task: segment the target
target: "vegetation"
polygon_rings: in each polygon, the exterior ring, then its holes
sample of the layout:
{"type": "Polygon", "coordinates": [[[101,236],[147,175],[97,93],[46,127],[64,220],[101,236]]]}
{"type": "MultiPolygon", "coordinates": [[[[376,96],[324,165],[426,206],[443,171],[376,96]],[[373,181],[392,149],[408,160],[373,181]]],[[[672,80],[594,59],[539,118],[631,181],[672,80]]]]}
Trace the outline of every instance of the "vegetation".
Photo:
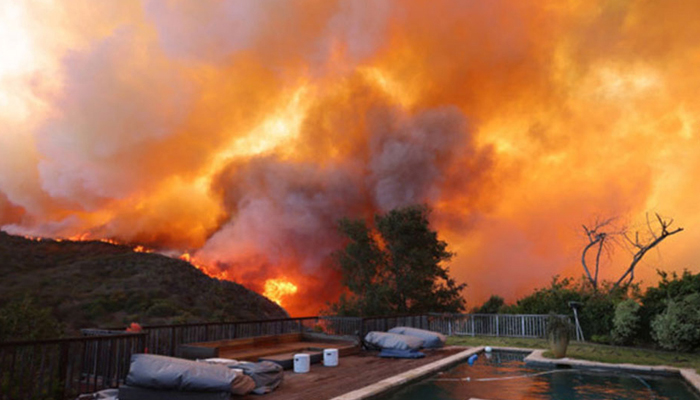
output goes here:
{"type": "MultiPolygon", "coordinates": [[[[675,273],[670,275],[662,271],[657,271],[661,279],[656,287],[649,287],[640,299],[641,303],[640,315],[642,327],[650,327],[654,317],[662,313],[666,308],[669,301],[678,301],[690,294],[696,293],[700,293],[700,274],[692,274],[686,270],[680,277],[675,273]]],[[[642,340],[651,341],[650,329],[642,329],[642,340]]]]}
{"type": "Polygon", "coordinates": [[[5,311],[5,317],[13,321],[25,321],[28,325],[52,318],[62,322],[65,334],[74,335],[80,328],[99,327],[122,327],[132,322],[150,324],[287,317],[286,312],[273,302],[235,283],[210,278],[187,262],[157,254],[135,252],[129,247],[100,242],[80,242],[45,240],[36,241],[0,233],[0,305],[5,311]],[[26,298],[28,293],[36,296],[28,303],[14,304],[13,300],[26,298]]]}
{"type": "Polygon", "coordinates": [[[474,307],[471,312],[478,314],[494,314],[499,313],[503,311],[505,306],[505,302],[504,298],[497,295],[492,295],[486,302],[479,307],[474,307]]]}
{"type": "MultiPolygon", "coordinates": [[[[578,281],[568,278],[561,279],[555,275],[549,287],[537,289],[533,293],[518,300],[514,305],[501,307],[501,312],[508,313],[537,314],[547,314],[551,313],[574,316],[569,302],[576,302],[582,304],[579,314],[579,320],[583,331],[587,338],[609,343],[610,338],[609,333],[613,328],[613,320],[616,304],[626,298],[627,292],[624,288],[612,291],[595,291],[584,278],[578,281]]],[[[636,291],[637,287],[633,287],[631,291],[636,291]]]]}
{"type": "Polygon", "coordinates": [[[690,351],[700,347],[700,293],[694,293],[686,296],[679,300],[669,300],[665,310],[654,318],[651,325],[652,329],[652,335],[660,346],[667,349],[681,351],[690,351]]]}
{"type": "MultiPolygon", "coordinates": [[[[629,363],[641,365],[663,365],[681,368],[692,368],[700,373],[700,353],[686,353],[663,351],[640,348],[611,346],[586,342],[570,342],[567,351],[567,357],[584,360],[612,363],[629,363]]],[[[447,345],[476,346],[492,346],[513,347],[537,349],[548,349],[548,342],[544,339],[537,339],[493,337],[482,337],[455,336],[447,338],[447,345]]],[[[544,357],[553,357],[548,351],[544,353],[544,357]]]]}
{"type": "Polygon", "coordinates": [[[509,305],[502,304],[499,296],[493,296],[480,307],[473,308],[473,312],[487,312],[538,314],[556,313],[574,317],[569,302],[581,303],[578,314],[580,323],[586,339],[596,343],[651,346],[655,345],[667,349],[700,349],[700,302],[700,274],[695,274],[685,271],[681,276],[659,272],[661,279],[656,287],[650,287],[642,294],[638,284],[610,290],[615,283],[603,282],[595,291],[585,277],[577,281],[569,278],[561,279],[555,276],[548,287],[541,288],[509,305]],[[695,293],[699,297],[691,297],[695,293]]]}
{"type": "Polygon", "coordinates": [[[0,342],[4,341],[19,340],[36,340],[60,337],[62,333],[62,326],[51,313],[51,308],[43,308],[37,305],[35,300],[28,295],[23,298],[11,301],[0,309],[0,342]]]}
{"type": "Polygon", "coordinates": [[[410,206],[374,216],[375,229],[368,227],[365,221],[344,219],[339,222],[339,231],[349,239],[345,248],[335,254],[335,260],[342,274],[343,283],[351,293],[342,296],[338,302],[331,305],[327,312],[342,315],[361,315],[365,316],[428,312],[458,312],[464,310],[465,302],[460,293],[467,284],[457,284],[449,275],[444,263],[450,260],[453,254],[447,251],[447,243],[438,239],[436,232],[430,229],[428,217],[430,210],[425,206],[410,206]]]}
{"type": "Polygon", "coordinates": [[[635,338],[636,338],[640,328],[640,318],[639,313],[640,305],[633,299],[625,299],[616,306],[613,322],[613,329],[611,333],[613,343],[621,345],[631,344],[635,338]]]}

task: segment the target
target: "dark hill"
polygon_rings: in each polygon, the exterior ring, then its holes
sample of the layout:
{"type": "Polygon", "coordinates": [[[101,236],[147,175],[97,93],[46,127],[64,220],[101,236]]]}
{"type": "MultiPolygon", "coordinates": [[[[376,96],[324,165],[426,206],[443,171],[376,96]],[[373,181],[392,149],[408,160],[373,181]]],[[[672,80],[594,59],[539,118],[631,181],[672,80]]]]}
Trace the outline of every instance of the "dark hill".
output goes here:
{"type": "Polygon", "coordinates": [[[0,309],[11,301],[31,296],[42,307],[49,307],[56,318],[64,324],[66,335],[74,334],[81,328],[113,326],[125,326],[131,322],[150,324],[276,318],[287,318],[287,313],[272,301],[235,283],[208,277],[188,262],[153,253],[135,253],[131,247],[95,241],[62,241],[46,240],[36,241],[0,232],[0,309]]]}

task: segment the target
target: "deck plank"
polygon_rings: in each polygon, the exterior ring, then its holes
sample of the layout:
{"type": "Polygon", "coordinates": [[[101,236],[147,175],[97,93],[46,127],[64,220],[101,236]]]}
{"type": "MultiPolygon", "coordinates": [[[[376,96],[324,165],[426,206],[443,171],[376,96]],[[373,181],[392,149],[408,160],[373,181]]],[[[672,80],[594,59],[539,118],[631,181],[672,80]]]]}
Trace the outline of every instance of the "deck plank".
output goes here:
{"type": "MultiPolygon", "coordinates": [[[[356,355],[340,357],[338,367],[325,367],[321,364],[314,364],[308,373],[298,374],[291,371],[285,371],[284,383],[275,391],[264,396],[266,400],[318,400],[329,399],[366,386],[398,374],[424,365],[467,349],[463,347],[449,347],[444,349],[422,350],[427,356],[423,359],[393,359],[379,358],[376,352],[362,352],[356,355]]],[[[259,396],[250,395],[237,398],[248,400],[260,399],[259,396]]]]}

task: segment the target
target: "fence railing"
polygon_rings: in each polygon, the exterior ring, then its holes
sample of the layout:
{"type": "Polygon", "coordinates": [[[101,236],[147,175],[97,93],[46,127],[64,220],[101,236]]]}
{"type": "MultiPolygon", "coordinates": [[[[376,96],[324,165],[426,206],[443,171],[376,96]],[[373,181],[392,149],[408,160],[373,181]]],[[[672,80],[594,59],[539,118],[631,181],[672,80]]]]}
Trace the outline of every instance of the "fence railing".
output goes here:
{"type": "Polygon", "coordinates": [[[75,398],[78,394],[94,392],[104,388],[115,387],[123,383],[129,368],[129,362],[132,354],[144,352],[146,333],[123,334],[119,335],[97,336],[50,340],[11,342],[0,343],[0,400],[25,399],[52,399],[75,398]]]}
{"type": "MultiPolygon", "coordinates": [[[[430,330],[437,331],[449,336],[483,336],[537,338],[546,338],[549,315],[518,314],[429,314],[430,330]]],[[[558,317],[569,319],[569,317],[562,315],[558,317]]]]}
{"type": "Polygon", "coordinates": [[[422,314],[414,315],[368,317],[364,318],[356,317],[320,316],[266,320],[143,326],[143,333],[127,333],[122,329],[93,329],[83,330],[84,337],[67,339],[0,343],[0,400],[29,399],[74,398],[81,393],[89,393],[116,386],[124,382],[132,354],[142,352],[172,356],[177,356],[180,345],[199,342],[303,332],[322,332],[333,335],[350,335],[362,338],[369,331],[385,331],[397,326],[407,326],[437,331],[447,335],[475,335],[544,338],[549,315],[445,314],[422,314]]]}

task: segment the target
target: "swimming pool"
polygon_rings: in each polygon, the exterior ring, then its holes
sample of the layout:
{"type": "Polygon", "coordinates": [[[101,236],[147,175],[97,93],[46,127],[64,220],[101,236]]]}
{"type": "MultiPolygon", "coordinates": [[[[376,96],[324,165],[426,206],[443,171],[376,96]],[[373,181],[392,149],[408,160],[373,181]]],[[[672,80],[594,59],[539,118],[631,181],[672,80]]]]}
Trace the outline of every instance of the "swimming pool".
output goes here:
{"type": "Polygon", "coordinates": [[[652,399],[659,400],[700,400],[691,387],[681,377],[666,377],[597,370],[561,369],[544,369],[527,367],[523,361],[527,353],[498,351],[491,354],[481,353],[473,366],[464,363],[393,393],[382,399],[387,400],[421,400],[426,399],[447,400],[476,398],[494,400],[548,400],[555,399],[578,400],[603,400],[607,399],[624,400],[652,399]]]}

